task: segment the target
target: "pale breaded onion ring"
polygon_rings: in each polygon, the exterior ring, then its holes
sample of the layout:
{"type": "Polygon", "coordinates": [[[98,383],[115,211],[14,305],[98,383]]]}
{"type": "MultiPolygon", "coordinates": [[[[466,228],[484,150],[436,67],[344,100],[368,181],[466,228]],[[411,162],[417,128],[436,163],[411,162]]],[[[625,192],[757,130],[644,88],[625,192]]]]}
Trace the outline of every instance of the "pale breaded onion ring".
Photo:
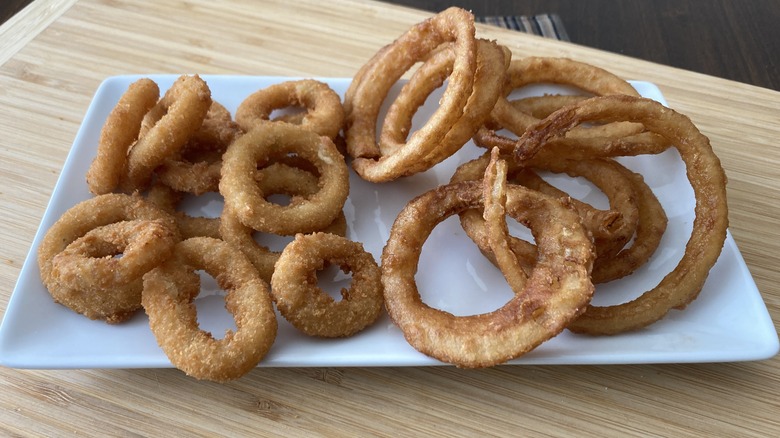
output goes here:
{"type": "Polygon", "coordinates": [[[173,217],[140,197],[120,194],[105,194],[80,202],[65,212],[49,229],[44,236],[38,249],[38,264],[42,281],[55,301],[92,319],[101,319],[111,322],[119,322],[129,316],[127,302],[134,300],[137,307],[139,295],[132,291],[127,292],[131,297],[127,299],[107,299],[99,293],[86,293],[81,289],[58,281],[53,274],[53,259],[73,242],[98,227],[128,220],[159,220],[175,233],[178,240],[178,232],[173,217]]]}
{"type": "MultiPolygon", "coordinates": [[[[270,282],[277,261],[281,253],[273,251],[257,242],[254,237],[256,230],[243,224],[227,205],[223,210],[219,223],[219,232],[223,239],[239,248],[249,259],[258,271],[264,280],[270,282]]],[[[294,200],[298,198],[304,198],[317,192],[318,188],[317,177],[307,171],[281,163],[274,163],[269,166],[258,170],[258,183],[260,190],[266,198],[275,195],[288,195],[294,200]]],[[[347,227],[346,218],[342,211],[334,221],[322,230],[318,230],[342,236],[346,235],[347,227]]]]}
{"type": "MultiPolygon", "coordinates": [[[[477,65],[477,47],[473,15],[460,8],[450,8],[414,26],[388,46],[380,50],[358,73],[346,93],[344,105],[346,116],[345,136],[348,154],[353,158],[353,168],[364,179],[375,182],[388,181],[408,174],[409,165],[417,166],[437,145],[462,115],[463,109],[472,93],[477,65]],[[376,141],[376,125],[381,106],[390,89],[413,64],[422,60],[438,47],[447,42],[454,42],[455,59],[451,74],[439,106],[423,127],[415,132],[404,145],[388,155],[383,155],[376,141]]],[[[428,167],[436,164],[430,161],[428,167]]]]}
{"type": "Polygon", "coordinates": [[[235,247],[220,240],[204,237],[186,239],[175,246],[173,257],[145,275],[142,302],[149,319],[150,326],[158,343],[173,365],[194,378],[223,382],[241,377],[257,365],[267,353],[276,338],[277,322],[268,286],[259,276],[248,260],[235,247]],[[199,327],[196,308],[192,303],[200,291],[199,280],[194,271],[202,269],[215,278],[219,286],[226,291],[225,306],[234,318],[237,330],[227,330],[223,339],[217,339],[199,327]]]}
{"type": "Polygon", "coordinates": [[[351,336],[376,322],[383,309],[383,297],[380,270],[372,255],[364,250],[362,244],[328,233],[315,233],[307,235],[298,234],[292,242],[285,247],[278,260],[271,281],[271,291],[278,310],[293,326],[310,336],[334,338],[351,336]],[[317,272],[325,267],[327,263],[337,265],[345,272],[352,272],[350,288],[341,290],[342,299],[338,302],[317,286],[317,272]]]}
{"type": "Polygon", "coordinates": [[[206,83],[198,75],[190,76],[183,75],[178,78],[152,110],[155,114],[161,115],[152,128],[139,138],[130,150],[127,160],[127,173],[121,184],[124,191],[129,192],[145,189],[151,180],[154,170],[166,161],[177,155],[188,141],[201,126],[212,104],[210,91],[206,83]]]}
{"type": "Polygon", "coordinates": [[[349,182],[348,169],[343,157],[328,138],[286,123],[260,124],[234,142],[223,156],[222,176],[219,187],[227,208],[239,217],[242,223],[256,230],[275,234],[290,235],[300,232],[310,232],[322,230],[334,221],[341,212],[349,192],[349,182]],[[267,201],[256,181],[258,164],[265,165],[287,154],[293,154],[306,160],[315,166],[319,175],[320,190],[305,199],[298,199],[284,206],[267,201]]]}
{"type": "Polygon", "coordinates": [[[382,255],[381,265],[386,307],[393,321],[401,328],[407,341],[418,351],[442,361],[469,368],[493,366],[524,354],[563,330],[569,322],[581,313],[591,298],[594,289],[589,277],[593,256],[591,242],[574,211],[557,200],[519,186],[508,187],[506,208],[509,215],[529,225],[539,244],[540,257],[526,283],[525,288],[501,308],[488,313],[459,317],[431,307],[422,302],[416,285],[415,276],[422,246],[433,228],[447,217],[469,208],[483,208],[481,182],[462,182],[438,187],[410,201],[395,220],[382,255]]]}
{"type": "Polygon", "coordinates": [[[241,134],[241,130],[233,120],[229,111],[223,105],[213,100],[211,106],[201,126],[192,136],[177,155],[167,160],[155,171],[158,181],[179,192],[184,192],[198,195],[210,192],[217,192],[221,171],[221,157],[231,143],[241,134]]]}
{"type": "Polygon", "coordinates": [[[94,228],[70,244],[53,258],[50,280],[46,283],[53,295],[73,297],[67,300],[72,308],[93,319],[102,319],[109,323],[118,323],[124,321],[141,309],[142,276],[170,256],[174,245],[179,241],[177,231],[168,223],[158,220],[133,220],[114,223],[94,228]],[[85,303],[83,307],[73,303],[77,302],[85,303]]]}
{"type": "Polygon", "coordinates": [[[652,289],[633,300],[619,305],[601,307],[589,306],[586,312],[569,326],[572,331],[590,334],[615,334],[644,327],[662,318],[673,308],[683,308],[697,297],[702,288],[710,270],[720,255],[726,236],[728,224],[728,212],[726,192],[726,175],[706,136],[699,131],[689,118],[650,99],[616,95],[592,98],[575,105],[564,107],[528,130],[519,140],[518,152],[524,156],[527,150],[539,150],[546,141],[562,136],[571,128],[581,123],[596,122],[629,121],[642,123],[648,130],[661,136],[677,150],[686,166],[686,171],[696,199],[693,229],[679,264],[652,289]]]}
{"type": "Polygon", "coordinates": [[[121,97],[119,101],[109,114],[101,130],[96,156],[89,167],[86,178],[90,192],[96,195],[106,194],[115,190],[119,185],[126,171],[128,151],[139,136],[144,117],[157,102],[159,98],[159,88],[155,82],[146,77],[132,83],[121,97]]]}
{"type": "Polygon", "coordinates": [[[236,121],[244,131],[249,131],[256,125],[262,123],[274,123],[270,118],[273,111],[290,107],[302,107],[308,111],[284,118],[286,122],[296,124],[303,128],[335,140],[342,128],[345,116],[339,95],[326,83],[311,79],[302,79],[274,84],[253,93],[244,99],[236,110],[236,121]]]}

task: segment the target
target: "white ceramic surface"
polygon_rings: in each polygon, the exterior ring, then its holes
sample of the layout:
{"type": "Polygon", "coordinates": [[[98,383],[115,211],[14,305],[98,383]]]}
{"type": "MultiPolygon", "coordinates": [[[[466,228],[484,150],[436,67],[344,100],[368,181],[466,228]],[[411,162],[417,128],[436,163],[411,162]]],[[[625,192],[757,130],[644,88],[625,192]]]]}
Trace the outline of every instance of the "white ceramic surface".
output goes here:
{"type": "MultiPolygon", "coordinates": [[[[65,210],[89,196],[84,175],[95,153],[98,136],[106,116],[129,84],[140,76],[117,76],[104,80],[85,116],[21,273],[0,327],[0,364],[21,368],[127,368],[172,366],[152,336],[143,311],[124,324],[112,325],[90,320],[54,303],[40,281],[35,252],[44,233],[65,210]]],[[[563,333],[510,364],[598,364],[703,362],[761,360],[778,353],[778,337],[762,299],[730,234],[722,253],[698,299],[683,311],[672,311],[665,319],[641,331],[608,337],[593,337],[563,333]]],[[[424,302],[456,314],[474,314],[499,308],[510,297],[510,291],[502,277],[465,236],[456,218],[449,218],[436,228],[424,247],[417,277],[424,302]]],[[[598,287],[594,304],[619,303],[653,287],[678,262],[691,229],[693,196],[678,155],[672,149],[660,155],[620,159],[627,166],[642,173],[663,204],[670,221],[659,250],[649,264],[630,277],[598,287]]],[[[278,339],[260,366],[404,366],[441,364],[413,350],[385,315],[373,327],[347,340],[322,340],[303,336],[281,318],[278,339]]],[[[469,143],[459,153],[425,173],[382,185],[367,183],[352,173],[350,195],[344,210],[349,224],[349,238],[362,242],[378,261],[390,227],[398,212],[411,198],[439,184],[446,183],[456,166],[484,152],[469,143]]],[[[205,76],[215,98],[233,112],[241,101],[255,90],[290,78],[273,77],[205,76]]],[[[213,283],[206,281],[197,302],[202,326],[218,335],[233,324],[213,283]]],[[[606,207],[604,196],[587,182],[551,176],[553,182],[568,189],[573,196],[606,207]]],[[[194,215],[218,216],[222,202],[217,194],[187,200],[186,209],[194,215]]],[[[631,82],[642,95],[665,103],[658,88],[646,82],[631,82]]],[[[557,86],[535,86],[515,95],[568,91],[557,86]]],[[[350,80],[324,78],[342,96],[350,80]]],[[[177,76],[170,75],[149,75],[165,90],[177,76]]],[[[434,95],[415,118],[416,122],[430,114],[437,100],[434,95]]]]}

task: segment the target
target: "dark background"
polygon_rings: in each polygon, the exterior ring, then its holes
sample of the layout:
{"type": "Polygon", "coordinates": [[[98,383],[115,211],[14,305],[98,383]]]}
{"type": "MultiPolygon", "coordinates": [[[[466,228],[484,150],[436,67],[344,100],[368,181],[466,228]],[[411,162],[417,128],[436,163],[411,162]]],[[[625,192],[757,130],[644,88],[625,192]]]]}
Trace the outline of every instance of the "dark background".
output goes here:
{"type": "MultiPolygon", "coordinates": [[[[470,10],[477,16],[555,14],[560,16],[571,41],[578,44],[697,72],[773,89],[780,90],[780,0],[536,0],[391,0],[387,2],[435,12],[450,6],[459,6],[470,10]]],[[[30,2],[29,0],[0,0],[0,22],[3,22],[30,2]]]]}

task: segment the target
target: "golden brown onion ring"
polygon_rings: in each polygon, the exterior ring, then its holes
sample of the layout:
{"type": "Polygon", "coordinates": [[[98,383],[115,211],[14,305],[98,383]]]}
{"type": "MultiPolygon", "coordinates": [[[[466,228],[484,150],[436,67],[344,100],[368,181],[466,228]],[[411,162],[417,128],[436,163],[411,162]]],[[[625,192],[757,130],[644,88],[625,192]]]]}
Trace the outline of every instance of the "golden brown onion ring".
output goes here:
{"type": "Polygon", "coordinates": [[[308,335],[333,338],[350,336],[373,324],[382,313],[383,299],[380,270],[372,255],[364,250],[362,244],[328,233],[314,233],[308,235],[298,234],[292,242],[285,247],[278,260],[271,281],[271,290],[278,310],[292,325],[308,335]],[[317,272],[325,268],[326,264],[338,265],[345,273],[353,273],[349,289],[341,289],[342,300],[337,301],[317,286],[317,272]]]}
{"type": "Polygon", "coordinates": [[[501,308],[488,313],[459,317],[431,307],[422,302],[416,285],[415,276],[422,246],[433,228],[447,217],[467,209],[483,207],[481,182],[463,182],[438,187],[416,198],[406,205],[392,226],[389,240],[383,251],[381,264],[386,306],[393,321],[401,328],[407,341],[418,351],[442,361],[469,368],[492,366],[520,356],[562,331],[570,321],[580,314],[591,298],[593,288],[589,276],[593,258],[592,245],[575,212],[557,200],[519,186],[508,187],[506,208],[509,215],[529,225],[539,245],[540,257],[527,281],[524,289],[501,308]]]}
{"type": "Polygon", "coordinates": [[[626,121],[642,123],[648,130],[661,136],[676,148],[686,166],[686,170],[696,201],[693,228],[680,263],[653,288],[632,301],[617,305],[600,307],[592,306],[569,327],[572,331],[590,334],[615,334],[644,327],[664,317],[671,309],[684,307],[698,296],[711,269],[721,253],[728,225],[728,214],[725,173],[707,138],[696,127],[689,118],[650,99],[616,95],[592,98],[575,105],[562,108],[527,131],[519,140],[518,150],[522,156],[528,150],[537,150],[548,140],[565,135],[568,130],[580,123],[626,121]]]}
{"type": "Polygon", "coordinates": [[[86,177],[90,192],[96,195],[106,194],[115,190],[119,185],[126,171],[128,151],[138,137],[144,117],[157,102],[159,98],[159,88],[155,82],[146,77],[132,83],[109,114],[101,130],[98,146],[97,154],[89,168],[86,177]]]}
{"type": "Polygon", "coordinates": [[[345,136],[348,154],[353,158],[353,167],[362,178],[375,182],[388,181],[408,174],[409,167],[418,165],[441,141],[462,115],[463,109],[472,93],[477,65],[477,53],[473,15],[459,8],[450,8],[414,26],[388,46],[379,51],[358,73],[352,82],[345,96],[346,125],[345,136]],[[384,156],[376,142],[376,126],[380,108],[390,89],[413,64],[424,59],[435,49],[446,42],[454,42],[455,61],[448,83],[438,108],[422,128],[416,131],[404,145],[391,154],[384,156]]]}
{"type": "Polygon", "coordinates": [[[219,187],[227,208],[239,217],[242,223],[256,230],[275,234],[290,235],[300,232],[304,233],[322,230],[334,221],[341,212],[349,192],[348,169],[343,157],[328,138],[286,123],[259,125],[234,142],[223,156],[222,176],[219,187]],[[306,199],[296,200],[285,206],[267,201],[256,180],[258,164],[265,165],[287,154],[294,154],[308,161],[315,166],[320,177],[320,190],[306,199]]]}
{"type": "MultiPolygon", "coordinates": [[[[220,216],[219,231],[223,239],[239,248],[250,260],[265,281],[270,282],[274,267],[281,253],[273,251],[257,242],[254,237],[256,230],[243,224],[227,205],[220,216]]],[[[286,195],[291,197],[293,203],[298,198],[304,198],[317,192],[318,188],[317,177],[304,170],[279,163],[275,163],[258,171],[258,184],[264,196],[269,197],[273,195],[286,195]]],[[[346,234],[346,219],[342,211],[337,218],[322,231],[342,236],[346,234]]]]}
{"type": "Polygon", "coordinates": [[[325,83],[311,79],[293,80],[271,85],[248,96],[239,106],[236,112],[236,121],[244,131],[249,131],[256,125],[262,123],[271,123],[270,117],[273,111],[290,107],[303,107],[307,112],[285,117],[280,120],[299,125],[303,128],[335,140],[342,128],[345,116],[340,96],[325,83]]]}
{"type": "MultiPolygon", "coordinates": [[[[53,259],[72,243],[94,229],[107,225],[128,220],[159,220],[178,238],[178,232],[173,217],[150,203],[137,196],[118,194],[105,194],[80,202],[65,212],[49,229],[44,236],[38,249],[38,264],[42,281],[55,301],[92,319],[103,319],[109,322],[118,322],[129,316],[127,302],[135,298],[109,300],[100,294],[85,293],[78,287],[71,287],[67,284],[78,286],[75,282],[60,282],[53,273],[53,259]]],[[[128,294],[133,295],[131,290],[128,294]]]]}
{"type": "Polygon", "coordinates": [[[161,220],[134,220],[114,223],[94,228],[70,244],[52,259],[50,281],[46,282],[53,295],[73,297],[69,306],[93,319],[102,319],[109,323],[118,323],[124,321],[141,309],[142,276],[168,258],[178,240],[176,230],[161,220]],[[82,302],[84,306],[76,306],[75,302],[82,302]]]}
{"type": "Polygon", "coordinates": [[[158,343],[173,365],[195,378],[223,382],[241,377],[257,365],[267,353],[276,338],[277,322],[268,286],[259,276],[248,260],[235,247],[220,240],[204,237],[198,237],[185,240],[176,245],[173,257],[145,275],[142,302],[149,319],[150,326],[158,343]],[[197,270],[204,270],[217,280],[218,286],[226,291],[225,306],[234,318],[237,330],[227,330],[223,339],[215,339],[212,334],[200,329],[197,316],[197,310],[193,303],[200,290],[197,270]]]}
{"type": "Polygon", "coordinates": [[[210,91],[206,83],[198,75],[190,76],[183,75],[178,78],[152,111],[161,116],[150,130],[138,139],[129,152],[126,178],[122,181],[122,189],[127,192],[145,189],[149,184],[155,169],[169,159],[177,155],[188,141],[201,126],[212,103],[210,91]]]}

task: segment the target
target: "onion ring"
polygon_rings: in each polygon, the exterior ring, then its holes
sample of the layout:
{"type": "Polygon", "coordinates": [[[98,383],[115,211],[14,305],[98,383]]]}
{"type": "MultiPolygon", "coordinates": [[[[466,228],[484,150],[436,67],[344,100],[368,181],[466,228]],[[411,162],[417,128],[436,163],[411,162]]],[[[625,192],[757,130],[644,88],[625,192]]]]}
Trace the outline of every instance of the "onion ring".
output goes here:
{"type": "MultiPolygon", "coordinates": [[[[489,148],[498,147],[504,152],[514,151],[517,147],[518,141],[498,134],[495,129],[504,128],[518,136],[540,120],[516,108],[506,98],[512,90],[534,83],[550,83],[570,85],[595,95],[608,95],[621,94],[639,97],[638,92],[625,80],[599,67],[565,58],[543,57],[527,57],[513,60],[507,71],[507,83],[503,96],[499,98],[491,114],[491,121],[479,130],[473,138],[476,145],[489,148]]],[[[568,150],[584,150],[590,156],[604,154],[591,152],[622,145],[635,151],[634,155],[640,153],[657,153],[668,148],[661,137],[651,133],[639,132],[640,127],[632,123],[621,122],[589,128],[579,127],[570,131],[567,137],[558,139],[547,147],[568,150]]],[[[533,156],[537,151],[526,151],[525,156],[533,156]]],[[[517,159],[522,159],[516,151],[517,159]]]]}
{"type": "MultiPolygon", "coordinates": [[[[71,287],[65,282],[57,280],[64,274],[53,275],[53,262],[56,256],[61,253],[73,242],[85,235],[93,229],[118,222],[129,220],[160,220],[178,238],[178,232],[173,217],[138,196],[118,194],[105,194],[83,201],[67,210],[49,229],[44,236],[38,248],[38,264],[42,281],[55,301],[91,319],[101,319],[111,322],[118,322],[130,316],[128,302],[136,298],[133,291],[121,291],[117,290],[116,294],[128,294],[130,298],[115,297],[110,299],[99,293],[87,293],[78,287],[71,287]]],[[[127,263],[134,261],[132,256],[127,263]]],[[[79,285],[71,282],[73,286],[79,285]]]]}
{"type": "MultiPolygon", "coordinates": [[[[223,210],[219,223],[219,232],[223,239],[237,247],[247,256],[265,281],[270,282],[277,261],[281,253],[270,250],[256,241],[254,237],[256,230],[243,224],[227,205],[223,210]]],[[[306,171],[280,163],[275,163],[258,171],[258,183],[264,196],[268,197],[272,195],[281,194],[289,195],[293,198],[310,196],[318,190],[317,177],[306,171]]],[[[347,225],[345,216],[342,211],[333,222],[321,231],[323,231],[345,237],[347,225]]]]}
{"type": "Polygon", "coordinates": [[[230,112],[222,105],[213,100],[211,106],[201,126],[193,135],[179,153],[179,157],[166,160],[155,172],[159,181],[177,191],[191,193],[197,195],[209,192],[217,192],[221,170],[221,158],[226,149],[241,133],[240,128],[232,119],[230,112]]]}
{"type": "Polygon", "coordinates": [[[310,131],[286,123],[259,125],[234,142],[223,156],[222,176],[219,187],[225,199],[225,205],[246,225],[256,230],[275,234],[290,235],[295,233],[319,231],[332,223],[341,212],[349,192],[349,182],[348,169],[343,157],[327,137],[321,137],[310,131]],[[320,176],[320,190],[309,197],[285,206],[272,203],[266,200],[255,179],[258,163],[266,163],[281,155],[291,153],[303,158],[315,166],[320,176]]]}
{"type": "Polygon", "coordinates": [[[697,297],[702,288],[710,270],[717,260],[722,250],[728,225],[728,214],[725,173],[708,140],[687,117],[650,99],[616,95],[592,98],[573,106],[564,107],[530,129],[520,138],[518,151],[523,156],[528,149],[536,150],[549,139],[562,136],[576,124],[591,122],[630,121],[642,123],[648,130],[661,136],[676,148],[686,166],[686,170],[696,201],[693,229],[679,264],[652,289],[633,300],[619,305],[599,307],[590,305],[584,314],[569,326],[572,331],[590,334],[615,334],[644,327],[662,318],[672,309],[681,309],[697,297]]]}
{"type": "Polygon", "coordinates": [[[171,253],[178,239],[175,229],[162,221],[137,220],[119,222],[95,228],[73,242],[53,258],[51,276],[48,285],[54,294],[75,296],[87,303],[81,312],[92,319],[101,319],[112,324],[124,321],[141,309],[142,276],[147,272],[164,261],[171,253]],[[121,259],[114,256],[122,253],[121,259]]]}
{"type": "Polygon", "coordinates": [[[304,107],[308,112],[297,114],[292,118],[287,118],[287,122],[297,124],[303,128],[334,140],[338,135],[342,128],[345,116],[339,95],[325,83],[311,79],[303,79],[278,83],[257,91],[247,97],[238,107],[236,113],[236,121],[244,131],[250,131],[256,124],[274,122],[270,120],[271,113],[275,110],[290,107],[304,107]]]}
{"type": "Polygon", "coordinates": [[[142,302],[149,319],[150,326],[158,343],[173,365],[195,378],[223,382],[241,377],[257,365],[267,353],[276,338],[277,322],[268,286],[259,276],[248,260],[233,246],[222,241],[205,237],[198,237],[183,241],[176,245],[173,257],[145,275],[142,302]],[[193,271],[203,269],[215,278],[220,287],[227,291],[225,298],[226,308],[234,316],[237,331],[227,330],[223,339],[217,340],[209,333],[199,328],[196,309],[192,302],[200,291],[197,274],[193,271]]]}
{"type": "Polygon", "coordinates": [[[484,314],[460,317],[432,308],[421,302],[414,277],[422,246],[434,226],[449,216],[470,208],[482,208],[481,182],[462,182],[438,187],[416,198],[406,205],[392,226],[389,240],[382,253],[382,277],[386,306],[392,320],[401,328],[407,341],[418,351],[442,361],[469,368],[493,366],[522,355],[563,330],[570,321],[580,314],[592,296],[593,286],[589,277],[593,256],[591,243],[575,212],[555,199],[519,186],[507,187],[507,209],[509,215],[529,224],[539,243],[540,257],[527,281],[524,289],[500,309],[484,314]]]}
{"type": "Polygon", "coordinates": [[[163,114],[150,130],[138,139],[129,152],[127,159],[127,172],[126,177],[121,184],[124,191],[129,192],[146,188],[155,169],[169,159],[179,153],[186,143],[201,126],[211,106],[212,102],[208,85],[198,76],[180,76],[152,110],[156,114],[163,114]]]}
{"type": "MultiPolygon", "coordinates": [[[[451,156],[467,142],[487,119],[503,88],[505,72],[511,56],[507,49],[490,41],[479,39],[477,43],[477,66],[473,91],[463,110],[463,115],[448,131],[442,140],[427,156],[406,168],[405,173],[409,174],[421,172],[451,156]]],[[[379,147],[385,155],[393,153],[403,146],[411,129],[413,116],[429,95],[443,84],[452,71],[455,54],[452,42],[439,47],[418,69],[404,86],[388,110],[380,136],[379,147]]]]}
{"type": "Polygon", "coordinates": [[[159,97],[159,88],[155,82],[145,77],[132,83],[109,114],[101,130],[97,153],[87,172],[86,178],[89,190],[96,195],[100,195],[110,193],[118,187],[126,171],[128,151],[138,137],[144,117],[151,108],[155,106],[159,97]]]}
{"type": "Polygon", "coordinates": [[[473,15],[459,8],[449,8],[444,11],[414,26],[388,46],[379,51],[359,72],[357,79],[352,82],[345,96],[346,125],[345,136],[348,154],[353,158],[353,168],[364,179],[375,182],[388,181],[406,175],[408,166],[417,164],[431,152],[463,114],[463,109],[472,93],[477,63],[475,31],[473,15]],[[384,156],[376,142],[376,124],[381,105],[390,89],[413,64],[422,60],[435,49],[445,42],[454,42],[455,60],[447,86],[438,108],[424,126],[413,134],[409,140],[392,154],[384,156]]]}
{"type": "Polygon", "coordinates": [[[383,299],[380,270],[372,255],[364,250],[362,244],[328,233],[314,233],[309,235],[297,234],[294,241],[285,247],[279,258],[271,280],[271,290],[278,310],[292,325],[308,335],[333,338],[350,336],[373,324],[382,313],[383,299]],[[323,269],[326,263],[339,265],[345,273],[352,272],[351,288],[341,290],[342,300],[337,301],[317,286],[316,272],[323,269]]]}

